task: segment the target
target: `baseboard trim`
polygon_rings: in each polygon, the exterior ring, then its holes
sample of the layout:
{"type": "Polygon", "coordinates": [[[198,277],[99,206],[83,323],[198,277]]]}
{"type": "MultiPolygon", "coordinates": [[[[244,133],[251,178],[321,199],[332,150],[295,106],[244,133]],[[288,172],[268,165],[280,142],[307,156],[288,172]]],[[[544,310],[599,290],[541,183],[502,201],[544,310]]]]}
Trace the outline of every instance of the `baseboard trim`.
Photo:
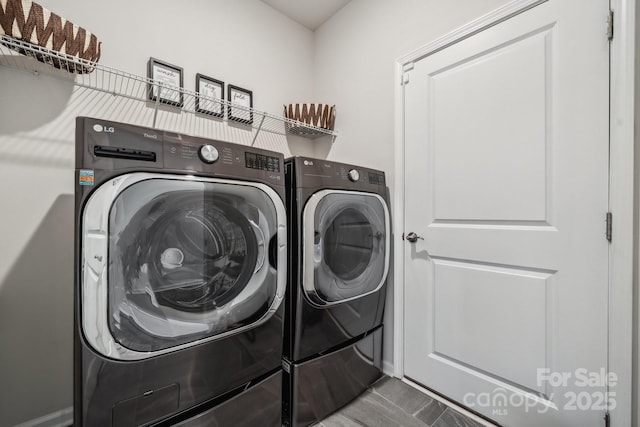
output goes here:
{"type": "Polygon", "coordinates": [[[15,426],[16,427],[67,427],[73,425],[73,407],[68,407],[32,420],[24,422],[15,426]]]}
{"type": "Polygon", "coordinates": [[[383,361],[382,370],[384,374],[390,377],[394,377],[394,366],[391,362],[387,361],[383,361]]]}

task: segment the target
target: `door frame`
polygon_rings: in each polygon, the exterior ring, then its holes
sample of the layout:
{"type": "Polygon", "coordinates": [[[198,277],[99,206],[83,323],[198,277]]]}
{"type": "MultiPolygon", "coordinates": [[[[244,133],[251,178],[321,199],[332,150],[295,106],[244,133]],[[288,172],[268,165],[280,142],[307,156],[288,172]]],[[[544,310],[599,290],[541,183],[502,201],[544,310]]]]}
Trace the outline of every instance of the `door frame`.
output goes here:
{"type": "MultiPolygon", "coordinates": [[[[615,388],[616,407],[611,412],[611,427],[624,427],[632,425],[632,419],[637,422],[636,400],[640,391],[640,386],[632,375],[636,375],[634,355],[640,353],[640,343],[634,338],[634,289],[636,285],[636,273],[634,247],[635,218],[637,213],[636,202],[640,197],[636,195],[635,178],[634,124],[635,108],[635,41],[636,9],[634,0],[610,0],[610,6],[615,15],[615,31],[610,50],[610,167],[609,210],[613,216],[612,239],[609,251],[609,332],[608,355],[610,371],[617,374],[618,382],[615,388]]],[[[404,101],[403,96],[404,72],[412,69],[415,61],[421,59],[540,4],[548,0],[513,0],[501,7],[396,60],[395,65],[394,101],[395,105],[394,117],[395,189],[393,201],[394,214],[394,283],[400,286],[394,286],[393,321],[393,376],[404,379],[404,242],[402,238],[404,232],[405,198],[404,161],[404,101]]],[[[603,16],[603,37],[606,37],[606,16],[603,16]]],[[[603,235],[605,225],[603,217],[603,235]]]]}

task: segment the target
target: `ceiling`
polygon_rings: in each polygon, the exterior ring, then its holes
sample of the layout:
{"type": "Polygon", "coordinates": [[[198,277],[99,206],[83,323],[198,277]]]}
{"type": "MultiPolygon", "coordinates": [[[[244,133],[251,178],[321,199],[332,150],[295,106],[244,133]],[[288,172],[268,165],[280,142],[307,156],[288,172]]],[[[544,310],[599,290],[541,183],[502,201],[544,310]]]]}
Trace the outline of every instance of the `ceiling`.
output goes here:
{"type": "Polygon", "coordinates": [[[290,18],[311,30],[314,31],[351,0],[260,0],[262,1],[290,18]]]}

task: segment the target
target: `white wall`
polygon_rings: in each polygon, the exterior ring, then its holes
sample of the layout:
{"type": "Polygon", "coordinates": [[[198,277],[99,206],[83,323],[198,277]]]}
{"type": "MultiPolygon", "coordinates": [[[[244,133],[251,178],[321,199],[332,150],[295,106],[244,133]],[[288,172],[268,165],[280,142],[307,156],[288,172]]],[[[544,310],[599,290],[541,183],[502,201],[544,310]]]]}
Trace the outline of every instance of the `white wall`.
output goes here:
{"type": "MultiPolygon", "coordinates": [[[[39,76],[0,67],[0,279],[0,427],[10,426],[72,406],[73,235],[74,117],[79,114],[94,115],[105,118],[125,116],[126,121],[137,121],[119,104],[111,104],[110,95],[93,98],[74,90],[71,83],[48,78],[46,68],[39,76]]],[[[195,74],[199,72],[253,91],[255,108],[281,115],[282,105],[309,97],[313,90],[313,33],[257,0],[195,0],[179,2],[164,0],[109,1],[39,0],[40,4],[95,33],[102,42],[102,64],[145,76],[148,58],[153,56],[184,68],[185,88],[195,90],[195,74]]],[[[263,140],[260,146],[285,152],[311,153],[313,143],[302,140],[291,142],[275,137],[263,140]]],[[[173,122],[167,121],[161,127],[171,127],[173,122]]],[[[143,105],[135,108],[151,111],[143,105]]],[[[30,64],[32,59],[20,62],[30,64]]]]}
{"type": "MultiPolygon", "coordinates": [[[[397,59],[451,31],[508,2],[507,0],[353,0],[316,31],[315,46],[315,100],[337,105],[336,129],[340,132],[338,138],[332,146],[326,143],[316,144],[316,156],[338,161],[369,166],[385,171],[393,200],[395,192],[394,171],[394,89],[399,82],[394,81],[395,63],[397,59]]],[[[392,358],[392,328],[385,327],[385,363],[388,371],[392,358]]],[[[386,325],[392,325],[392,289],[390,287],[386,305],[385,320],[386,325]]]]}

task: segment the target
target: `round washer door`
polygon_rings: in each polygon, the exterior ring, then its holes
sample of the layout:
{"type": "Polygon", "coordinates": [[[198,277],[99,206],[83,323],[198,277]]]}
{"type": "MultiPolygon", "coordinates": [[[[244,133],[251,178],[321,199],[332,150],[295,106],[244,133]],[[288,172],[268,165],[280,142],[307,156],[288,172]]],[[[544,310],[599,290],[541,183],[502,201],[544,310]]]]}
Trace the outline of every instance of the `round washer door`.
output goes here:
{"type": "Polygon", "coordinates": [[[383,198],[376,194],[350,191],[322,190],[312,195],[305,206],[303,213],[303,289],[309,301],[316,306],[327,306],[353,300],[377,291],[384,285],[389,267],[390,229],[389,211],[383,198]]]}
{"type": "Polygon", "coordinates": [[[118,359],[142,359],[233,334],[255,327],[269,319],[281,304],[286,285],[286,213],[280,197],[268,186],[245,182],[145,173],[134,173],[117,177],[101,185],[90,197],[83,212],[82,245],[82,315],[84,336],[95,349],[106,356],[118,359]]]}

